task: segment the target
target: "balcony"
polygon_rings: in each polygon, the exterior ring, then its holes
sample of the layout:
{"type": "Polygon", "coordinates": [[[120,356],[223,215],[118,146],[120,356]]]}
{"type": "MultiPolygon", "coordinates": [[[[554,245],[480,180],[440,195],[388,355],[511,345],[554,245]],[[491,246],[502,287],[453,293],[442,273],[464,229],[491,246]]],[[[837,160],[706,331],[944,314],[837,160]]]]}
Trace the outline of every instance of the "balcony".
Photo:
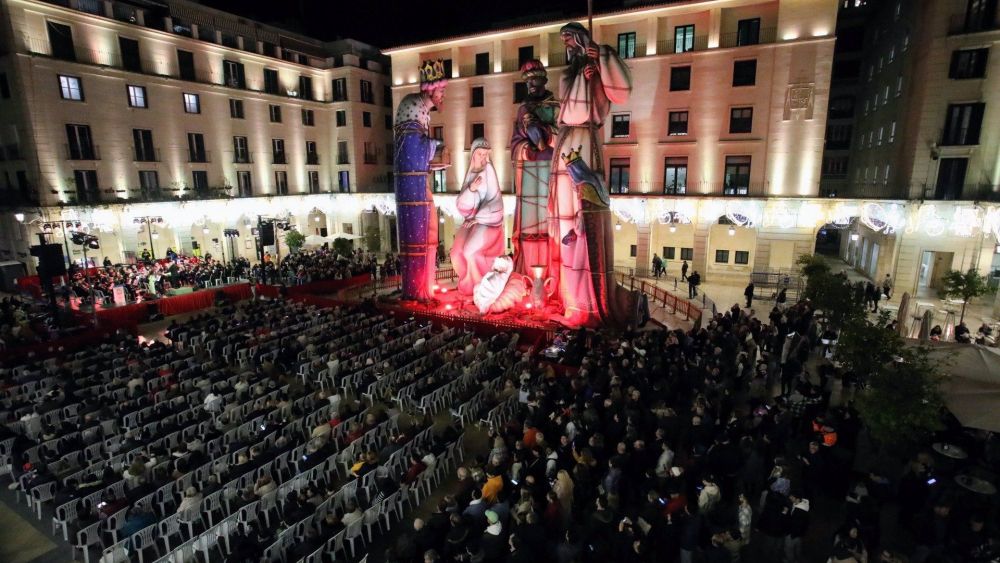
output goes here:
{"type": "Polygon", "coordinates": [[[0,160],[7,160],[11,161],[22,160],[24,158],[20,150],[19,144],[14,143],[6,145],[0,145],[0,160]]]}
{"type": "Polygon", "coordinates": [[[285,152],[276,152],[272,154],[272,164],[280,164],[282,165],[287,164],[287,158],[285,152]]]}
{"type": "Polygon", "coordinates": [[[161,162],[161,155],[159,149],[148,147],[138,146],[134,148],[134,162],[161,162]]]}
{"type": "MultiPolygon", "coordinates": [[[[666,39],[657,41],[657,55],[680,54],[676,52],[676,43],[674,39],[666,39]]],[[[689,51],[700,51],[708,49],[708,35],[698,35],[694,37],[693,46],[689,51]]],[[[683,52],[689,52],[687,51],[680,51],[683,52]]]]}
{"type": "Polygon", "coordinates": [[[306,153],[306,165],[319,165],[320,163],[319,155],[316,153],[306,153]]]}
{"type": "Polygon", "coordinates": [[[201,163],[212,162],[212,153],[208,151],[188,151],[188,162],[197,163],[201,163]]]}
{"type": "Polygon", "coordinates": [[[236,164],[249,164],[253,162],[252,155],[248,152],[234,152],[233,162],[236,164]]]}
{"type": "MultiPolygon", "coordinates": [[[[854,182],[826,188],[821,191],[821,197],[838,198],[889,199],[908,199],[909,193],[909,187],[885,182],[854,182]]],[[[839,176],[824,176],[824,179],[837,179],[839,176]]]]}
{"type": "Polygon", "coordinates": [[[348,155],[344,154],[338,154],[337,159],[337,164],[340,165],[346,165],[350,163],[349,160],[348,155]]]}
{"type": "Polygon", "coordinates": [[[88,161],[101,160],[99,145],[83,146],[77,146],[65,144],[63,146],[66,160],[73,160],[88,161]]]}
{"type": "Polygon", "coordinates": [[[1000,22],[994,14],[992,18],[985,17],[983,18],[969,18],[965,13],[951,15],[949,22],[949,26],[948,31],[949,35],[957,35],[982,32],[992,31],[1000,29],[1000,22]]]}
{"type": "Polygon", "coordinates": [[[737,197],[764,197],[768,196],[768,189],[769,183],[765,181],[761,182],[751,182],[748,177],[738,177],[728,182],[706,182],[702,183],[702,193],[713,195],[717,195],[737,197]]]}
{"type": "Polygon", "coordinates": [[[720,39],[720,48],[727,48],[775,43],[776,37],[776,27],[770,27],[768,28],[760,28],[755,38],[752,33],[729,32],[721,34],[720,39]]]}
{"type": "Polygon", "coordinates": [[[374,153],[365,152],[363,158],[364,164],[377,164],[377,155],[374,153]]]}

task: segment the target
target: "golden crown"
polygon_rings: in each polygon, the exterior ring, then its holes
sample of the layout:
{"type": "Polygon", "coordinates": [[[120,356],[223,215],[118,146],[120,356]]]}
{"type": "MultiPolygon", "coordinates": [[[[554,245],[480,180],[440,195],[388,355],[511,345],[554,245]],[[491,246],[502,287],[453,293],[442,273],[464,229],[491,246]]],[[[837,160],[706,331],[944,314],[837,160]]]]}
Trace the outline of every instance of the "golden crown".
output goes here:
{"type": "Polygon", "coordinates": [[[582,158],[581,151],[582,153],[582,145],[575,149],[571,149],[569,153],[564,153],[561,155],[565,163],[568,164],[581,158],[582,158]]]}
{"type": "Polygon", "coordinates": [[[420,68],[421,78],[421,83],[429,83],[444,79],[446,78],[445,73],[444,63],[442,59],[438,59],[434,61],[424,61],[420,68]]]}

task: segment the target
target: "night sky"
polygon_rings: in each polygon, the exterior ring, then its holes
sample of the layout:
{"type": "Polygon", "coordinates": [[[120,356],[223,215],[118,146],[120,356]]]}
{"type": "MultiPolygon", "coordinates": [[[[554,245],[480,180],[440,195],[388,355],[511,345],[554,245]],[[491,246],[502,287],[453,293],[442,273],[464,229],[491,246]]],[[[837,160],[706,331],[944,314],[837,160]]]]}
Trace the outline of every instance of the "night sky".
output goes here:
{"type": "MultiPolygon", "coordinates": [[[[203,4],[320,39],[354,38],[383,48],[410,43],[510,26],[570,17],[585,19],[587,0],[484,0],[480,2],[465,0],[239,0],[202,0],[203,4]]],[[[625,0],[594,0],[594,11],[598,12],[622,8],[625,0]]]]}

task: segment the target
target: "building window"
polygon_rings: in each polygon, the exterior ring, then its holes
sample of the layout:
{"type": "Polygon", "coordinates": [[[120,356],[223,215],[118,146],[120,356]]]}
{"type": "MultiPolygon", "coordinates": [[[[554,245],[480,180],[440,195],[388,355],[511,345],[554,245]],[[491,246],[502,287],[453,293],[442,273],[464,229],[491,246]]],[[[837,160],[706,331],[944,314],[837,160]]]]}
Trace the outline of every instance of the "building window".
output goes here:
{"type": "Polygon", "coordinates": [[[888,57],[889,63],[890,63],[894,62],[895,58],[896,51],[895,50],[895,46],[891,46],[890,49],[888,57]]]}
{"type": "Polygon", "coordinates": [[[68,124],[65,126],[67,135],[67,155],[70,160],[96,160],[96,152],[94,146],[90,128],[88,125],[68,124]]]}
{"type": "Polygon", "coordinates": [[[949,78],[956,79],[972,79],[984,77],[989,53],[989,48],[982,48],[978,49],[958,50],[953,51],[949,71],[949,78]]]}
{"type": "Polygon", "coordinates": [[[287,164],[287,159],[286,157],[284,139],[276,138],[272,140],[272,148],[273,164],[287,164]]]}
{"type": "Polygon", "coordinates": [[[477,53],[475,56],[475,75],[486,75],[490,73],[490,60],[488,51],[483,53],[477,53]]]}
{"type": "Polygon", "coordinates": [[[734,87],[745,86],[751,86],[755,85],[755,81],[757,66],[757,59],[751,59],[749,60],[740,60],[734,62],[733,73],[733,80],[732,84],[734,87]]]}
{"type": "Polygon", "coordinates": [[[184,109],[185,113],[200,114],[200,99],[198,94],[184,93],[183,96],[184,109]]]}
{"type": "Polygon", "coordinates": [[[142,72],[142,67],[139,46],[139,41],[123,37],[119,37],[119,46],[121,54],[122,64],[123,69],[133,72],[142,72]]]}
{"type": "Polygon", "coordinates": [[[244,89],[246,86],[244,64],[233,61],[225,60],[223,62],[224,84],[230,87],[244,89]]]}
{"type": "Polygon", "coordinates": [[[9,99],[11,96],[10,92],[10,88],[8,80],[6,73],[0,73],[0,98],[5,99],[9,99]]]}
{"type": "Polygon", "coordinates": [[[739,20],[736,41],[736,46],[757,45],[760,41],[760,18],[739,20]]]}
{"type": "Polygon", "coordinates": [[[444,138],[443,133],[443,126],[433,126],[431,129],[431,137],[436,140],[443,142],[444,138]]]}
{"type": "Polygon", "coordinates": [[[630,245],[630,257],[634,258],[637,257],[637,245],[630,245]]]}
{"type": "Polygon", "coordinates": [[[390,132],[393,128],[393,120],[391,115],[387,113],[384,117],[384,128],[390,132]]]}
{"type": "Polygon", "coordinates": [[[193,52],[177,49],[177,56],[179,72],[179,76],[181,80],[196,81],[196,72],[193,52]]]}
{"type": "Polygon", "coordinates": [[[234,163],[250,163],[251,159],[249,150],[247,137],[243,136],[233,136],[234,152],[234,163]]]}
{"type": "Polygon", "coordinates": [[[744,108],[732,108],[731,111],[729,132],[732,134],[751,133],[752,129],[753,111],[753,107],[746,107],[744,108]]]}
{"type": "Polygon", "coordinates": [[[831,177],[836,178],[841,177],[845,177],[847,172],[848,158],[847,156],[841,156],[837,157],[824,157],[822,164],[821,174],[825,177],[831,177]]]}
{"type": "MultiPolygon", "coordinates": [[[[350,193],[350,176],[349,171],[343,170],[338,172],[338,188],[341,193],[350,193]]],[[[347,232],[345,229],[345,233],[347,232]]]]}
{"type": "Polygon", "coordinates": [[[666,157],[664,164],[664,194],[673,195],[682,195],[686,193],[686,183],[688,172],[688,159],[685,157],[666,157]]]}
{"type": "Polygon", "coordinates": [[[693,248],[686,248],[682,247],[681,249],[680,256],[681,260],[689,261],[693,259],[693,248]]]}
{"type": "Polygon", "coordinates": [[[688,111],[673,111],[668,113],[668,135],[672,136],[679,135],[688,135],[688,111]]]}
{"type": "Polygon", "coordinates": [[[276,193],[280,195],[288,195],[288,185],[287,172],[282,170],[274,172],[276,193]]]}
{"type": "Polygon", "coordinates": [[[446,180],[446,170],[436,170],[433,172],[432,183],[432,189],[434,193],[444,193],[447,191],[446,180]]]}
{"type": "Polygon", "coordinates": [[[308,76],[299,76],[299,85],[298,98],[306,100],[314,100],[314,95],[312,78],[308,76]]]}
{"type": "MultiPolygon", "coordinates": [[[[883,106],[887,105],[889,97],[889,89],[890,89],[889,85],[886,85],[883,90],[882,103],[883,106]]],[[[901,81],[900,83],[900,89],[901,87],[901,81]]]]}
{"type": "Polygon", "coordinates": [[[148,104],[146,88],[142,86],[127,85],[128,106],[135,108],[148,108],[148,104]]]}
{"type": "Polygon", "coordinates": [[[193,189],[198,192],[203,192],[208,190],[208,176],[207,171],[199,171],[195,170],[197,171],[192,171],[193,189]]]}
{"type": "Polygon", "coordinates": [[[265,93],[278,95],[280,92],[280,87],[278,71],[273,69],[266,68],[263,70],[264,84],[264,89],[265,93]]]}
{"type": "Polygon", "coordinates": [[[675,26],[674,49],[674,53],[682,53],[694,50],[695,25],[675,26]]]}
{"type": "Polygon", "coordinates": [[[669,246],[665,246],[662,248],[663,260],[671,260],[675,259],[676,253],[675,255],[676,250],[675,247],[669,246]]]}
{"type": "Polygon", "coordinates": [[[751,160],[751,156],[727,156],[725,162],[725,170],[723,191],[724,195],[747,195],[749,191],[750,174],[751,160]]]}
{"type": "Polygon", "coordinates": [[[253,194],[252,179],[251,172],[247,170],[237,171],[237,176],[238,192],[240,197],[251,197],[253,194]]]}
{"type": "Polygon", "coordinates": [[[484,88],[481,86],[475,86],[471,88],[471,104],[470,102],[471,107],[484,107],[484,88]]]}
{"type": "Polygon", "coordinates": [[[153,142],[152,131],[147,129],[133,129],[133,135],[135,155],[135,160],[142,162],[151,162],[159,160],[156,153],[153,142]]]}
{"type": "Polygon", "coordinates": [[[360,80],[360,94],[362,103],[374,104],[374,97],[372,87],[372,82],[367,80],[360,80]]]}
{"type": "Polygon", "coordinates": [[[159,190],[158,172],[154,170],[141,170],[138,172],[139,176],[140,190],[146,194],[159,190]]]}
{"type": "Polygon", "coordinates": [[[60,92],[62,99],[80,101],[84,101],[84,96],[81,79],[75,76],[59,75],[60,92]]]}
{"type": "Polygon", "coordinates": [[[670,91],[685,91],[690,90],[691,76],[691,66],[679,66],[677,67],[671,67],[670,80],[670,91]]]}
{"type": "Polygon", "coordinates": [[[896,121],[892,121],[890,126],[888,139],[888,143],[893,143],[894,141],[896,130],[896,121]]]}
{"type": "Polygon", "coordinates": [[[839,96],[831,99],[829,106],[829,117],[834,118],[848,118],[854,116],[855,98],[852,96],[839,96]]]}
{"type": "Polygon", "coordinates": [[[306,165],[319,165],[319,158],[318,154],[317,145],[315,141],[306,141],[306,165]]]}
{"type": "Polygon", "coordinates": [[[200,133],[188,133],[189,162],[196,163],[204,163],[208,161],[207,156],[207,152],[205,149],[204,135],[200,133]]]}
{"type": "Polygon", "coordinates": [[[371,112],[365,111],[362,114],[362,118],[363,126],[367,128],[372,128],[372,116],[371,112]]]}
{"type": "Polygon", "coordinates": [[[941,145],[978,145],[985,104],[981,103],[970,103],[968,104],[950,104],[948,107],[941,145]]]}
{"type": "Polygon", "coordinates": [[[636,57],[636,32],[618,33],[618,53],[620,57],[624,59],[636,57]]]}
{"type": "Polygon", "coordinates": [[[471,126],[471,136],[470,143],[476,139],[482,138],[486,139],[485,130],[485,125],[482,123],[472,123],[471,126]]]}
{"type": "Polygon", "coordinates": [[[352,235],[354,234],[353,223],[349,223],[345,222],[346,223],[342,223],[342,232],[345,234],[352,235]]]}
{"type": "Polygon", "coordinates": [[[365,141],[363,148],[363,158],[365,164],[377,164],[377,152],[376,143],[369,141],[365,141]]]}
{"type": "Polygon", "coordinates": [[[727,264],[729,261],[729,250],[715,250],[715,263],[727,264]]]}
{"type": "Polygon", "coordinates": [[[270,122],[275,123],[282,123],[282,114],[280,105],[269,104],[269,118],[270,122]]]}
{"type": "Polygon", "coordinates": [[[391,87],[386,84],[383,88],[383,106],[390,108],[392,107],[392,98],[391,87]]]}
{"type": "Polygon", "coordinates": [[[337,146],[338,146],[337,157],[337,164],[342,165],[349,164],[349,152],[348,145],[347,141],[338,141],[337,146]]]}
{"type": "Polygon", "coordinates": [[[348,94],[346,78],[340,78],[332,80],[333,101],[348,101],[348,94]]]}
{"type": "Polygon", "coordinates": [[[734,264],[745,265],[749,263],[749,251],[735,251],[734,256],[734,264]]]}
{"type": "Polygon", "coordinates": [[[314,170],[308,172],[308,186],[310,194],[316,194],[320,193],[320,185],[319,172],[314,170]]]}
{"type": "Polygon", "coordinates": [[[520,104],[524,102],[527,98],[528,94],[528,89],[526,84],[522,81],[518,81],[513,83],[513,104],[520,104]]]}
{"type": "Polygon", "coordinates": [[[984,31],[996,29],[997,25],[997,0],[968,0],[965,21],[965,32],[971,32],[984,31]]]}
{"type": "Polygon", "coordinates": [[[897,76],[895,92],[895,96],[898,97],[901,95],[903,86],[903,79],[902,75],[898,75],[900,76],[897,76]]]}
{"type": "Polygon", "coordinates": [[[346,126],[346,110],[337,110],[335,114],[336,126],[338,127],[342,127],[346,126]]]}
{"type": "Polygon", "coordinates": [[[883,141],[884,133],[884,126],[880,126],[878,129],[878,132],[876,144],[877,146],[881,146],[883,141]]]}
{"type": "Polygon", "coordinates": [[[244,109],[243,100],[231,99],[229,100],[230,108],[231,118],[238,119],[244,119],[244,109]]]}
{"type": "Polygon", "coordinates": [[[72,27],[47,20],[46,24],[49,42],[51,49],[51,54],[53,58],[71,61],[76,60],[73,38],[72,27]]]}
{"type": "Polygon", "coordinates": [[[305,126],[314,126],[314,110],[302,109],[301,112],[302,124],[305,126]]]}
{"type": "Polygon", "coordinates": [[[612,119],[611,136],[614,138],[627,138],[630,134],[630,114],[613,114],[612,119]]]}
{"type": "Polygon", "coordinates": [[[630,158],[611,158],[609,168],[609,191],[613,194],[625,194],[629,193],[630,174],[630,158]]]}

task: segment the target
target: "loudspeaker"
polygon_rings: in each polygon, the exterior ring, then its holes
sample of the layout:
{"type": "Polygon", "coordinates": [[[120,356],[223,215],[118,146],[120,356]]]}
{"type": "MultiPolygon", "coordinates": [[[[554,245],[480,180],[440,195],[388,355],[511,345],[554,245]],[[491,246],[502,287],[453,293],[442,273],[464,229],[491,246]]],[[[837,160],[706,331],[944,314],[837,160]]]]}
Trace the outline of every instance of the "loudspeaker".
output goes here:
{"type": "Polygon", "coordinates": [[[66,275],[66,266],[64,261],[63,248],[61,244],[45,244],[30,247],[30,254],[38,258],[38,268],[40,276],[49,278],[66,275]]]}
{"type": "Polygon", "coordinates": [[[275,238],[274,223],[270,222],[262,225],[260,229],[260,234],[261,244],[264,246],[275,245],[275,238]]]}

